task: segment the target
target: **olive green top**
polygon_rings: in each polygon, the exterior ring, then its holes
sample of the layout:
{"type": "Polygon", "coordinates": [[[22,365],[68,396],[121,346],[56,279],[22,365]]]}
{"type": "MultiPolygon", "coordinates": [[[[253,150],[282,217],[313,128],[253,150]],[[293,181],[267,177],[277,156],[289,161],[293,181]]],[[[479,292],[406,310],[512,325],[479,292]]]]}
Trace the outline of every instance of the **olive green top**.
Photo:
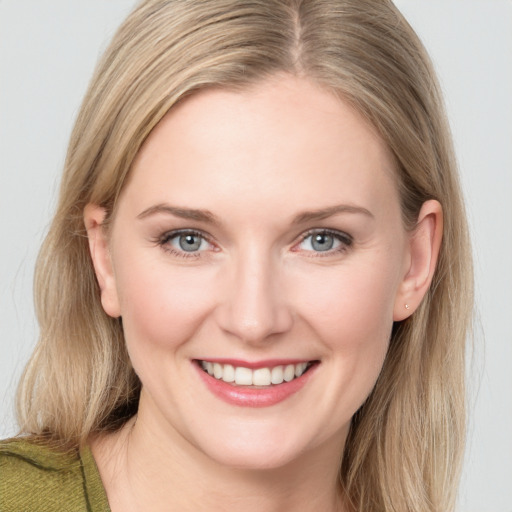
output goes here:
{"type": "Polygon", "coordinates": [[[110,512],[106,494],[95,462],[88,445],[79,451],[64,453],[53,449],[43,444],[20,438],[0,441],[0,512],[110,512]]]}

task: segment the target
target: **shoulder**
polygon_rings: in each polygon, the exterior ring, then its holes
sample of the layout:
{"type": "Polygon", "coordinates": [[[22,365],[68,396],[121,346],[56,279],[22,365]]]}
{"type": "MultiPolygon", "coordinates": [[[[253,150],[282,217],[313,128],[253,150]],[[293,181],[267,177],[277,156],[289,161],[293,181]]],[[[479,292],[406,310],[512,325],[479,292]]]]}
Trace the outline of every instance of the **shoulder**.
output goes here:
{"type": "Polygon", "coordinates": [[[64,511],[74,512],[89,510],[84,469],[79,451],[63,452],[42,443],[27,439],[20,438],[0,441],[0,512],[15,512],[64,511]]]}

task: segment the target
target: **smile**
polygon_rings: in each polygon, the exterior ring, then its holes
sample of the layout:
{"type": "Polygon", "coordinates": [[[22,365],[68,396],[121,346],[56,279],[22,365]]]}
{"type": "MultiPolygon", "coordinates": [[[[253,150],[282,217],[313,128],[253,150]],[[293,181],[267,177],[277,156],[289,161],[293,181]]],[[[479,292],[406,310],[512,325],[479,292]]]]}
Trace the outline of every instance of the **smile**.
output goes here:
{"type": "Polygon", "coordinates": [[[240,386],[264,386],[279,385],[293,380],[302,376],[309,368],[313,362],[301,362],[296,364],[278,365],[271,367],[264,367],[253,369],[242,366],[237,366],[215,362],[201,360],[199,363],[203,370],[216,379],[228,383],[240,386]]]}
{"type": "Polygon", "coordinates": [[[201,380],[209,391],[222,400],[232,405],[244,407],[268,407],[285,401],[300,391],[313,377],[320,365],[320,360],[303,361],[297,360],[278,360],[254,363],[231,360],[194,360],[194,365],[201,380]]]}

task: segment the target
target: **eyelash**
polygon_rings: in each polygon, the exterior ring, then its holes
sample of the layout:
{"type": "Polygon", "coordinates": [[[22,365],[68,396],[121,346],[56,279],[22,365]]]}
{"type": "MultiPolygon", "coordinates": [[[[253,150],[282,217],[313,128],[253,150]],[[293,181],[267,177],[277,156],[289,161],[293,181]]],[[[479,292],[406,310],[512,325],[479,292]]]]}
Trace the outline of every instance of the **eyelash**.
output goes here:
{"type": "Polygon", "coordinates": [[[308,231],[302,236],[300,242],[293,247],[296,247],[301,244],[309,238],[318,235],[330,236],[340,243],[339,248],[331,249],[324,251],[305,251],[311,253],[310,257],[326,257],[346,252],[353,243],[353,239],[348,233],[330,229],[322,229],[316,228],[308,231]]]}
{"type": "Polygon", "coordinates": [[[172,240],[181,236],[191,236],[198,237],[212,245],[208,237],[203,233],[199,231],[187,229],[165,232],[161,237],[158,238],[157,243],[163,250],[175,256],[185,258],[200,258],[202,251],[189,251],[191,252],[177,250],[169,244],[172,240]]]}
{"type": "MultiPolygon", "coordinates": [[[[330,236],[340,243],[339,247],[322,251],[307,250],[306,253],[313,253],[308,257],[326,257],[345,252],[353,244],[353,238],[348,234],[340,231],[328,229],[322,229],[316,228],[308,231],[302,235],[300,241],[293,246],[292,250],[299,253],[299,249],[295,249],[309,238],[316,235],[330,236]]],[[[170,245],[171,241],[181,236],[191,236],[198,237],[209,244],[213,245],[209,238],[203,233],[196,230],[184,229],[174,231],[166,232],[156,240],[156,243],[165,251],[175,256],[183,258],[200,258],[204,251],[181,251],[177,250],[170,245]]]]}

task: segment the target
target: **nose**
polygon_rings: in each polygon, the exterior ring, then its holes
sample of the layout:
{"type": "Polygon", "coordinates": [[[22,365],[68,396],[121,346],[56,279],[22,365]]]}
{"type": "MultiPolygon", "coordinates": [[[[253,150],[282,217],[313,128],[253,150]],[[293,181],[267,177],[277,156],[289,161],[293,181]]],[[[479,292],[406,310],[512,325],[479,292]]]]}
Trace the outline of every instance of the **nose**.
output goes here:
{"type": "Polygon", "coordinates": [[[273,262],[271,256],[259,254],[246,255],[240,255],[236,264],[223,276],[224,286],[224,292],[217,311],[217,320],[221,329],[247,343],[254,344],[260,344],[275,335],[284,333],[290,329],[293,323],[292,311],[283,286],[282,272],[277,262],[273,262]]]}

